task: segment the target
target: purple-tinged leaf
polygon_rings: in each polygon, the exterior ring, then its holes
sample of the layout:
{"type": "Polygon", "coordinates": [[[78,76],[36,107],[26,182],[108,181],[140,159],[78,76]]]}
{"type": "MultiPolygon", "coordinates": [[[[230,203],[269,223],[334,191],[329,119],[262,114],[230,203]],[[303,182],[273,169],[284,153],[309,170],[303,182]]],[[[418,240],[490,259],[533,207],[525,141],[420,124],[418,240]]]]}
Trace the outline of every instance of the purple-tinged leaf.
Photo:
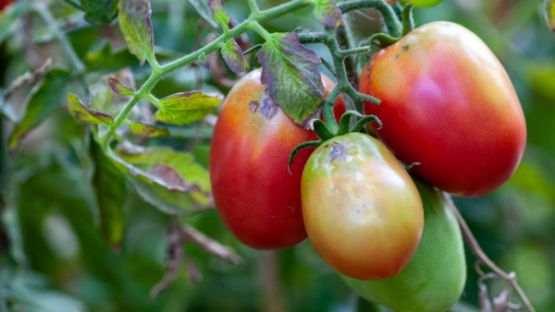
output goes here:
{"type": "Polygon", "coordinates": [[[206,169],[197,164],[191,154],[179,152],[167,147],[155,147],[145,148],[126,143],[121,146],[117,153],[110,152],[109,156],[114,160],[118,168],[127,174],[138,193],[147,201],[165,213],[191,215],[207,209],[211,203],[209,175],[206,169]]]}
{"type": "Polygon", "coordinates": [[[249,67],[240,47],[235,40],[232,39],[227,41],[222,45],[221,49],[221,53],[224,60],[226,64],[230,70],[237,74],[242,74],[246,72],[249,67]]]}
{"type": "Polygon", "coordinates": [[[131,53],[138,57],[142,65],[145,60],[154,61],[154,45],[153,32],[151,20],[151,9],[149,0],[120,0],[119,5],[119,25],[131,53]]]}
{"type": "Polygon", "coordinates": [[[63,101],[66,89],[70,76],[67,71],[59,69],[53,69],[46,74],[40,83],[33,87],[27,100],[26,109],[21,119],[14,127],[8,139],[8,148],[11,153],[15,152],[22,138],[30,131],[37,126],[53,112],[63,101]]]}
{"type": "Polygon", "coordinates": [[[69,111],[75,119],[82,123],[95,124],[100,124],[104,125],[109,126],[113,123],[113,118],[111,115],[101,112],[93,110],[83,104],[76,95],[72,93],[68,93],[67,98],[69,111]]]}
{"type": "Polygon", "coordinates": [[[134,134],[141,137],[153,137],[168,136],[171,134],[167,128],[159,127],[155,125],[141,122],[133,121],[127,121],[126,123],[130,130],[134,134]]]}
{"type": "Polygon", "coordinates": [[[216,28],[218,27],[218,24],[213,20],[211,10],[207,1],[205,0],[189,0],[189,2],[197,12],[211,27],[216,28]]]}
{"type": "Polygon", "coordinates": [[[198,91],[192,91],[188,92],[184,92],[172,95],[160,100],[158,104],[159,108],[154,117],[154,120],[163,122],[168,124],[179,125],[183,125],[195,122],[203,118],[217,107],[222,100],[222,97],[218,95],[211,95],[198,91]]]}
{"type": "Polygon", "coordinates": [[[262,66],[261,80],[267,87],[270,96],[276,104],[282,108],[286,115],[299,125],[307,128],[309,122],[318,112],[320,104],[324,97],[322,80],[318,67],[321,59],[312,51],[306,48],[300,43],[296,34],[290,33],[286,34],[273,34],[273,39],[265,42],[258,56],[259,62],[262,66]]]}
{"type": "Polygon", "coordinates": [[[108,83],[113,92],[118,95],[131,96],[134,94],[134,90],[131,88],[127,86],[116,78],[115,77],[112,77],[108,78],[108,83]]]}
{"type": "Polygon", "coordinates": [[[338,27],[341,23],[341,13],[340,9],[336,6],[335,0],[315,0],[314,7],[314,13],[317,19],[321,22],[328,27],[338,27]]]}

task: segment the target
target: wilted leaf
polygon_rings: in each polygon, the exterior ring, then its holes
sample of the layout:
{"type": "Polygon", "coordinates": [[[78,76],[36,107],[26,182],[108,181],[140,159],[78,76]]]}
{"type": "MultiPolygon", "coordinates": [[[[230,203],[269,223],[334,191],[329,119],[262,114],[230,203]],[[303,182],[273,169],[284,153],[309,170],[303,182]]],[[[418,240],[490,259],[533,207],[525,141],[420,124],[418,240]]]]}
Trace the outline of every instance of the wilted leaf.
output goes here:
{"type": "Polygon", "coordinates": [[[119,95],[130,96],[134,94],[134,93],[133,89],[127,86],[117,79],[118,78],[113,77],[109,77],[108,79],[108,83],[113,92],[119,95]]]}
{"type": "Polygon", "coordinates": [[[39,124],[63,101],[66,87],[69,79],[69,72],[59,69],[53,69],[46,74],[41,82],[33,87],[27,101],[27,108],[21,120],[16,124],[9,137],[8,142],[8,147],[11,152],[15,151],[20,141],[28,132],[39,124]]]}
{"type": "Polygon", "coordinates": [[[323,98],[323,85],[318,67],[320,63],[319,57],[312,51],[301,45],[296,34],[290,33],[286,35],[280,34],[273,34],[273,39],[264,43],[258,57],[259,62],[262,66],[261,81],[268,86],[269,93],[274,102],[296,123],[303,126],[316,114],[323,98]]]}
{"type": "Polygon", "coordinates": [[[112,91],[107,82],[108,78],[114,78],[121,82],[124,85],[132,89],[135,88],[134,78],[130,69],[126,68],[121,70],[106,77],[101,77],[100,81],[90,86],[91,98],[90,104],[92,109],[99,111],[105,112],[114,116],[120,111],[123,105],[127,102],[127,98],[123,96],[119,96],[112,91]]]}
{"type": "Polygon", "coordinates": [[[208,1],[204,0],[189,0],[189,2],[195,9],[200,16],[209,24],[214,28],[217,28],[217,24],[215,20],[212,17],[212,16],[208,1]]]}
{"type": "Polygon", "coordinates": [[[14,26],[18,20],[18,18],[27,12],[29,8],[29,3],[26,1],[18,1],[8,6],[4,11],[0,12],[0,44],[15,30],[14,26]]]}
{"type": "Polygon", "coordinates": [[[117,154],[112,152],[111,157],[120,169],[127,173],[140,195],[147,201],[166,213],[191,215],[205,209],[210,202],[210,186],[208,172],[195,162],[191,154],[178,152],[166,147],[158,147],[144,148],[128,145],[125,149],[121,149],[117,154]]]}
{"type": "Polygon", "coordinates": [[[240,47],[235,40],[231,39],[223,44],[221,48],[221,53],[224,60],[226,64],[230,70],[237,74],[243,74],[248,69],[248,65],[240,47]]]}
{"type": "Polygon", "coordinates": [[[314,7],[314,13],[317,19],[321,22],[328,27],[337,27],[341,22],[341,12],[337,6],[334,0],[315,0],[314,7]]]}
{"type": "Polygon", "coordinates": [[[202,119],[203,118],[217,107],[221,101],[221,96],[209,95],[199,91],[191,91],[175,94],[167,97],[161,100],[159,104],[159,108],[154,117],[155,120],[170,124],[179,125],[185,125],[202,119]]]}
{"type": "Polygon", "coordinates": [[[118,13],[117,8],[118,0],[80,0],[81,6],[85,12],[85,19],[92,24],[107,24],[112,22],[116,18],[118,13]]]}
{"type": "Polygon", "coordinates": [[[90,147],[90,152],[95,164],[94,172],[92,182],[98,206],[100,218],[100,234],[113,246],[119,246],[123,235],[124,213],[123,208],[127,194],[127,188],[125,182],[125,178],[109,158],[106,157],[98,144],[91,142],[90,147]]]}
{"type": "Polygon", "coordinates": [[[74,118],[83,123],[101,124],[109,126],[113,123],[113,119],[111,115],[101,112],[93,110],[83,104],[79,99],[74,93],[68,93],[67,98],[68,104],[68,108],[70,112],[74,117],[74,118]]]}
{"type": "Polygon", "coordinates": [[[151,137],[168,136],[171,134],[167,128],[159,127],[155,125],[132,121],[127,121],[126,123],[132,133],[138,136],[145,137],[151,137]]]}
{"type": "Polygon", "coordinates": [[[544,8],[546,21],[551,30],[555,32],[555,1],[551,0],[545,0],[545,6],[544,8]]]}
{"type": "Polygon", "coordinates": [[[128,46],[131,53],[137,56],[141,63],[144,63],[145,59],[150,61],[154,60],[154,43],[151,19],[151,9],[149,0],[121,0],[119,7],[119,24],[128,46]]]}

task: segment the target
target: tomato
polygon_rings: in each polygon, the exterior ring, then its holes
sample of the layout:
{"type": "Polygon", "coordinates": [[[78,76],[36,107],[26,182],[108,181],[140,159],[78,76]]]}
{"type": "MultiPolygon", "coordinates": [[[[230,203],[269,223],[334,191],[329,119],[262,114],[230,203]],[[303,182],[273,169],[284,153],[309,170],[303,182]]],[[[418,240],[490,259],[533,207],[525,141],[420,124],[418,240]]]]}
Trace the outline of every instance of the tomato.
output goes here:
{"type": "Polygon", "coordinates": [[[457,222],[452,212],[445,202],[440,192],[423,184],[417,184],[424,205],[425,219],[423,235],[415,254],[403,270],[395,276],[387,279],[376,281],[362,281],[343,277],[346,282],[357,294],[366,299],[389,307],[396,311],[407,312],[441,312],[446,311],[458,301],[464,288],[466,277],[466,267],[462,236],[457,222]]]}
{"type": "Polygon", "coordinates": [[[483,42],[469,30],[451,22],[434,22],[415,29],[396,43],[374,55],[369,67],[365,68],[360,78],[360,91],[377,97],[382,100],[381,105],[366,103],[367,114],[375,114],[381,119],[383,126],[378,133],[383,142],[392,149],[397,157],[406,164],[419,163],[412,170],[416,174],[431,184],[453,194],[468,196],[483,195],[497,188],[511,176],[523,155],[526,139],[526,126],[519,100],[506,72],[498,60],[483,42]]]}
{"type": "Polygon", "coordinates": [[[2,10],[6,7],[11,3],[14,1],[12,0],[0,0],[0,10],[2,10]]]}
{"type": "MultiPolygon", "coordinates": [[[[255,70],[238,81],[226,98],[212,137],[210,157],[210,178],[216,206],[224,222],[240,240],[251,247],[269,249],[290,247],[306,239],[306,234],[302,217],[300,190],[300,181],[303,167],[312,150],[303,150],[297,154],[291,166],[292,175],[287,170],[288,157],[294,147],[303,142],[316,139],[316,135],[311,131],[296,126],[271,100],[265,90],[265,86],[260,81],[260,70],[255,70]]],[[[323,76],[323,82],[327,89],[333,88],[334,84],[323,76]]]]}
{"type": "Polygon", "coordinates": [[[423,226],[423,208],[417,189],[407,172],[388,149],[380,141],[361,133],[351,133],[330,139],[317,148],[309,158],[302,175],[302,206],[305,224],[309,239],[320,256],[337,271],[351,277],[361,279],[376,279],[385,278],[397,274],[412,256],[419,242],[423,226]]]}

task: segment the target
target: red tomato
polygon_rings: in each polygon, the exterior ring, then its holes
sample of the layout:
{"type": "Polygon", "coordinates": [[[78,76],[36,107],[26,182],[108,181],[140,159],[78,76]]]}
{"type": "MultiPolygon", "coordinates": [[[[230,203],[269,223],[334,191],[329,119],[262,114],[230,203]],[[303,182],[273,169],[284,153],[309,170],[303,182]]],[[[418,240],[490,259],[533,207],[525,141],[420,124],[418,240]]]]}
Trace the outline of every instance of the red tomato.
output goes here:
{"type": "Polygon", "coordinates": [[[412,169],[414,173],[441,189],[458,195],[473,196],[485,194],[497,188],[511,176],[523,155],[526,138],[526,128],[523,113],[518,98],[506,72],[498,60],[484,43],[474,34],[462,26],[448,22],[434,22],[416,29],[394,44],[374,55],[370,66],[361,73],[360,91],[382,99],[381,105],[366,103],[366,113],[378,115],[384,125],[378,132],[380,137],[405,164],[420,163],[412,169]]]}
{"type": "MultiPolygon", "coordinates": [[[[254,248],[285,248],[295,245],[306,238],[301,208],[300,181],[303,168],[311,150],[305,149],[298,153],[291,167],[292,175],[287,170],[288,157],[293,148],[303,142],[316,139],[315,134],[294,124],[270,99],[265,91],[265,87],[260,81],[260,70],[255,70],[238,81],[226,98],[212,137],[210,159],[210,175],[216,206],[224,222],[241,241],[254,248]]],[[[323,77],[326,88],[333,88],[333,83],[323,77]]]]}
{"type": "Polygon", "coordinates": [[[417,247],[423,230],[423,209],[422,202],[415,184],[402,166],[389,150],[380,141],[361,133],[350,133],[326,141],[312,153],[305,167],[302,177],[302,206],[306,229],[310,240],[316,250],[327,263],[340,273],[358,279],[380,279],[396,275],[410,259],[417,247]]]}
{"type": "Polygon", "coordinates": [[[14,1],[12,0],[0,0],[0,10],[2,10],[11,3],[14,1]]]}

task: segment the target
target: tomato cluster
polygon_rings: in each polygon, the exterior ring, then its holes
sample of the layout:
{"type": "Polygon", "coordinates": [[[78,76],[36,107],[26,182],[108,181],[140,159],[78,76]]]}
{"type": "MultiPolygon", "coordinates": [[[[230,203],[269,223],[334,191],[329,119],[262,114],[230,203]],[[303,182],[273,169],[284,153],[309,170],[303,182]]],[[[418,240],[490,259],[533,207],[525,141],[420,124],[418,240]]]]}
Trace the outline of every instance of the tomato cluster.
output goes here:
{"type": "MultiPolygon", "coordinates": [[[[211,148],[210,167],[212,187],[216,205],[225,223],[242,242],[255,248],[283,248],[293,246],[308,237],[318,254],[361,296],[401,311],[444,311],[458,300],[465,282],[466,269],[460,229],[444,198],[444,191],[458,195],[475,196],[491,192],[509,178],[522,157],[526,138],[525,122],[520,104],[509,78],[499,61],[481,40],[465,28],[449,22],[435,22],[415,29],[397,42],[375,54],[360,76],[360,91],[379,98],[382,104],[366,104],[365,111],[378,117],[384,126],[375,130],[381,141],[367,134],[356,132],[337,136],[325,141],[316,150],[304,149],[296,156],[288,173],[287,158],[297,144],[316,139],[316,134],[294,124],[270,98],[257,70],[243,77],[233,88],[227,97],[215,128],[211,148]],[[414,180],[405,168],[411,165],[414,180]]],[[[344,111],[344,102],[337,101],[335,113],[344,111]]],[[[334,85],[323,76],[324,84],[328,92],[334,85]]]]}

